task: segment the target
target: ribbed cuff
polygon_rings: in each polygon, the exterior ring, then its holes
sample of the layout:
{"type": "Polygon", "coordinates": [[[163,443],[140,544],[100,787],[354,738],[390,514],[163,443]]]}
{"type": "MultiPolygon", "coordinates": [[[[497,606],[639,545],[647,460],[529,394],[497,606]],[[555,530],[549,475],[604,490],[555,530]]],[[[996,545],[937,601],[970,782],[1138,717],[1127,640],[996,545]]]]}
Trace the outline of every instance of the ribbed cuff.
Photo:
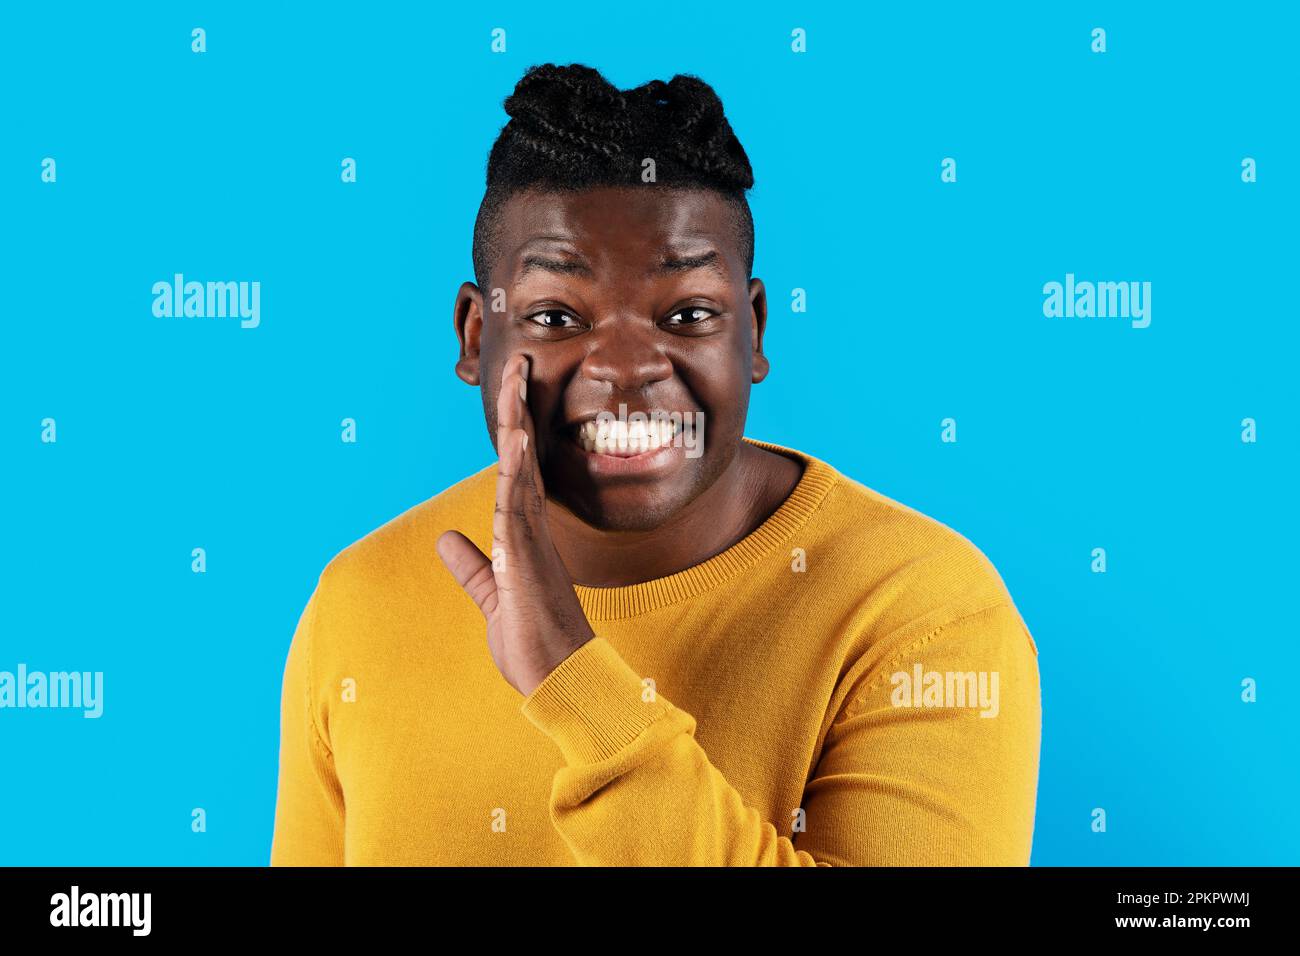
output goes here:
{"type": "Polygon", "coordinates": [[[652,702],[644,702],[641,679],[605,638],[596,635],[556,667],[522,704],[522,714],[557,744],[569,765],[599,762],[617,753],[635,740],[644,730],[671,710],[672,705],[657,696],[652,702]]]}

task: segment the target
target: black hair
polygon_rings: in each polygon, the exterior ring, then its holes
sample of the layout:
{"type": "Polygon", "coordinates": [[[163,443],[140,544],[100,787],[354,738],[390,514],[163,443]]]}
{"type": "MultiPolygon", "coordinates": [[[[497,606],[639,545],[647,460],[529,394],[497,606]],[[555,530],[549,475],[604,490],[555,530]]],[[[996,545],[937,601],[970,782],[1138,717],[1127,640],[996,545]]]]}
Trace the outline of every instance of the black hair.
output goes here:
{"type": "Polygon", "coordinates": [[[754,225],[745,193],[754,183],[749,159],[724,115],[722,103],[712,87],[696,76],[678,73],[668,82],[655,80],[622,92],[596,70],[580,64],[530,66],[503,105],[510,118],[492,147],[487,164],[486,190],[475,223],[472,255],[477,284],[483,289],[496,256],[496,218],[502,204],[515,193],[531,188],[562,192],[598,186],[634,186],[638,188],[697,188],[714,190],[732,203],[738,245],[749,276],[753,267],[754,225]],[[642,163],[647,157],[655,161],[655,182],[642,182],[642,163]]]}

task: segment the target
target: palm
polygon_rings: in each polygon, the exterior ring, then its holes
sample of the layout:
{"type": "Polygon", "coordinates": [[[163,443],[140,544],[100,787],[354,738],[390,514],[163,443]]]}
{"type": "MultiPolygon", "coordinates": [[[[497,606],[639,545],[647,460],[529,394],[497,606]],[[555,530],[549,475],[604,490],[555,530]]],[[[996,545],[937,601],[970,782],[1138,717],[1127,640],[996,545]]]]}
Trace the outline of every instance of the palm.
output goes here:
{"type": "Polygon", "coordinates": [[[447,531],[438,541],[439,554],[451,573],[484,614],[489,650],[498,669],[508,682],[526,695],[565,658],[594,635],[577,600],[572,582],[551,540],[545,517],[545,495],[534,445],[528,440],[533,428],[522,393],[527,367],[526,361],[521,365],[509,361],[503,371],[503,385],[498,400],[498,470],[491,561],[459,531],[447,531]],[[518,384],[511,374],[517,368],[518,384]]]}

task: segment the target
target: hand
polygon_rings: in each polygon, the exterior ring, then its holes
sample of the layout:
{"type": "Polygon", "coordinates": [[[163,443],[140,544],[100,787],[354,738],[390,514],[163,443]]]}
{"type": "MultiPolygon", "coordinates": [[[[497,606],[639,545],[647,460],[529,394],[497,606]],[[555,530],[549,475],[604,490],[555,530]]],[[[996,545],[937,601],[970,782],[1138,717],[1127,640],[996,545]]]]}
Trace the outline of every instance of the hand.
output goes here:
{"type": "Polygon", "coordinates": [[[528,357],[514,356],[504,365],[497,409],[498,474],[493,525],[493,560],[489,560],[466,536],[457,531],[446,531],[436,545],[441,560],[485,616],[489,649],[503,678],[527,697],[557,665],[594,636],[575,593],[572,582],[550,538],[546,515],[546,501],[536,450],[533,425],[526,401],[528,357]]]}

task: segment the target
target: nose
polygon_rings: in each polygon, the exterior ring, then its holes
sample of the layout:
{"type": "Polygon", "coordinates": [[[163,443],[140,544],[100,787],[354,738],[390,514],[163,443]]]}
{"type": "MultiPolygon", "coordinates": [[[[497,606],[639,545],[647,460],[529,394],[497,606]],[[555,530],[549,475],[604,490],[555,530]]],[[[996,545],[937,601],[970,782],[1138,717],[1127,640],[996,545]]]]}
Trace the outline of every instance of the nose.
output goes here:
{"type": "Polygon", "coordinates": [[[591,380],[610,383],[615,389],[630,392],[637,392],[656,382],[671,378],[674,367],[658,341],[657,329],[646,319],[630,320],[600,322],[589,341],[590,345],[581,367],[582,374],[591,380]]]}

